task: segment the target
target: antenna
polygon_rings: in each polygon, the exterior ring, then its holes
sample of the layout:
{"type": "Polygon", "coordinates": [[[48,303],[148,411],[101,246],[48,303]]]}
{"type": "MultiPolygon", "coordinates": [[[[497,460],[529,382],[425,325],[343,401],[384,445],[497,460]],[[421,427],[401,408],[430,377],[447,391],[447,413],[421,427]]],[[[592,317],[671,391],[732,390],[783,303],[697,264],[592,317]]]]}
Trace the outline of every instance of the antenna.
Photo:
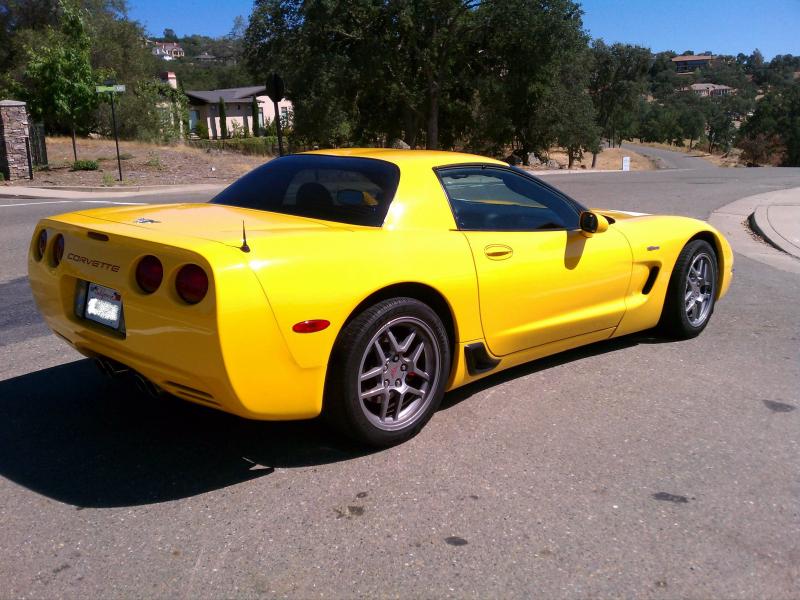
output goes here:
{"type": "Polygon", "coordinates": [[[240,248],[240,250],[246,253],[250,253],[250,248],[248,244],[247,243],[245,224],[244,219],[242,222],[242,244],[240,248]]]}

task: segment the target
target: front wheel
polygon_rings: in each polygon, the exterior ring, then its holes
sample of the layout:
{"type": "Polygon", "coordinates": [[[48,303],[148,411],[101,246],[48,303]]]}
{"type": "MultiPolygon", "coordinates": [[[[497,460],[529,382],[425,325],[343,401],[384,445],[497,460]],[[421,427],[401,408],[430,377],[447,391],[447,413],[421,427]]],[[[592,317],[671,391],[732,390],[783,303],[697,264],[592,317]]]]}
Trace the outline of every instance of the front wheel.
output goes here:
{"type": "Polygon", "coordinates": [[[717,263],[715,251],[707,241],[695,240],[685,246],[678,257],[670,280],[661,318],[660,329],[667,336],[676,339],[688,339],[699,335],[707,325],[713,312],[717,290],[717,263]]]}
{"type": "Polygon", "coordinates": [[[446,331],[438,315],[424,303],[411,298],[394,298],[379,303],[367,309],[346,325],[337,341],[329,367],[325,398],[325,414],[340,431],[360,442],[377,447],[385,447],[400,443],[414,436],[429,420],[441,401],[450,367],[450,351],[446,331]]]}

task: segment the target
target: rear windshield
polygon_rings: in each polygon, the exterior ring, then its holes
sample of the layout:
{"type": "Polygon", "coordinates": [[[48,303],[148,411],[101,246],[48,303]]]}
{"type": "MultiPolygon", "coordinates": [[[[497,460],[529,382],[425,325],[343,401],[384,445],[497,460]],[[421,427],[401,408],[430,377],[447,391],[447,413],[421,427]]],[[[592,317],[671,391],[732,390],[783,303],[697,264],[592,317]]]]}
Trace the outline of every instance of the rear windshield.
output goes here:
{"type": "Polygon", "coordinates": [[[383,222],[399,182],[399,169],[393,164],[374,159],[318,155],[293,155],[272,160],[242,177],[217,195],[211,202],[220,204],[353,224],[380,227],[383,222]]]}

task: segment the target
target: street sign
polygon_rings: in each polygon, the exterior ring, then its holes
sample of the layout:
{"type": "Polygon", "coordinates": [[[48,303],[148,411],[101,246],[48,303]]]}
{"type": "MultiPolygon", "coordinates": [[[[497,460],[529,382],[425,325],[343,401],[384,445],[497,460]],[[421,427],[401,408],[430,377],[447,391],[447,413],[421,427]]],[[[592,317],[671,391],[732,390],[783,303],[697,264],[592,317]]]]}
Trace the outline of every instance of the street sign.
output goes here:
{"type": "Polygon", "coordinates": [[[118,167],[119,181],[122,182],[123,178],[122,173],[116,120],[114,96],[117,93],[124,93],[127,87],[123,84],[114,84],[112,79],[105,81],[106,85],[100,86],[96,86],[96,94],[109,93],[111,104],[112,121],[114,133],[117,158],[118,167]]]}
{"type": "Polygon", "coordinates": [[[96,93],[123,93],[127,90],[125,85],[108,85],[106,86],[96,86],[96,93]]]}
{"type": "Polygon", "coordinates": [[[265,86],[265,90],[269,98],[272,100],[274,109],[274,119],[278,141],[279,152],[279,156],[283,156],[282,130],[278,103],[283,99],[285,93],[283,79],[276,73],[271,73],[267,78],[265,86]]]}
{"type": "Polygon", "coordinates": [[[265,86],[268,97],[275,103],[280,102],[284,96],[284,83],[281,77],[276,73],[272,73],[267,78],[266,84],[265,86]]]}

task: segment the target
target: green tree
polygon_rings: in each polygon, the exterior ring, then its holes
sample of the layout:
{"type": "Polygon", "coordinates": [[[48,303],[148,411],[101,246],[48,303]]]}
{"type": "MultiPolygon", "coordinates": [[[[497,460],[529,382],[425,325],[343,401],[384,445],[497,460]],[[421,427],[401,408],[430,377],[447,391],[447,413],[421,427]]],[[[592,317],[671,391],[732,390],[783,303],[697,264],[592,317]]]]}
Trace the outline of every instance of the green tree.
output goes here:
{"type": "Polygon", "coordinates": [[[441,115],[455,116],[449,105],[456,90],[461,92],[459,61],[464,55],[462,48],[472,34],[477,0],[421,0],[417,2],[398,1],[378,3],[367,0],[339,3],[317,0],[306,1],[258,0],[251,15],[244,42],[246,61],[254,75],[262,80],[272,69],[280,72],[286,80],[288,93],[294,104],[296,133],[317,141],[335,144],[351,139],[372,140],[401,136],[413,147],[423,131],[426,147],[439,147],[442,138],[441,115]]]}
{"type": "Polygon", "coordinates": [[[717,98],[711,100],[708,106],[707,117],[708,152],[713,153],[714,149],[721,149],[726,152],[729,149],[734,137],[735,131],[731,114],[725,102],[725,98],[717,98]]]}
{"type": "MultiPolygon", "coordinates": [[[[580,146],[567,122],[571,117],[561,111],[565,93],[585,94],[586,82],[584,64],[588,38],[583,30],[579,5],[569,0],[559,0],[543,3],[525,0],[483,2],[476,12],[477,29],[473,41],[465,50],[467,61],[461,73],[467,85],[477,90],[470,144],[475,150],[500,152],[510,144],[526,165],[531,153],[542,155],[560,138],[572,147],[580,146]]],[[[580,113],[586,109],[579,98],[574,98],[575,102],[570,104],[571,110],[580,113]]]]}
{"type": "Polygon", "coordinates": [[[86,122],[97,103],[97,96],[94,89],[97,79],[90,62],[90,41],[85,21],[85,13],[67,0],[60,0],[61,27],[58,31],[48,26],[43,40],[35,47],[28,47],[28,61],[24,76],[26,95],[33,115],[52,125],[64,127],[71,131],[74,159],[77,160],[75,137],[76,127],[86,122]]]}
{"type": "Polygon", "coordinates": [[[220,96],[218,104],[218,108],[220,124],[220,139],[227,139],[228,137],[227,121],[226,106],[224,99],[220,96]]]}
{"type": "Polygon", "coordinates": [[[622,44],[606,45],[600,38],[592,43],[592,53],[594,61],[589,88],[597,114],[598,122],[603,136],[613,144],[632,134],[635,126],[636,111],[639,99],[646,90],[647,82],[646,76],[650,67],[651,54],[648,49],[637,46],[622,44]]]}
{"type": "Polygon", "coordinates": [[[779,153],[778,159],[783,166],[800,166],[800,81],[788,87],[777,88],[771,91],[759,102],[753,116],[741,127],[739,146],[753,145],[761,135],[764,144],[769,144],[767,152],[774,156],[779,153]]]}

